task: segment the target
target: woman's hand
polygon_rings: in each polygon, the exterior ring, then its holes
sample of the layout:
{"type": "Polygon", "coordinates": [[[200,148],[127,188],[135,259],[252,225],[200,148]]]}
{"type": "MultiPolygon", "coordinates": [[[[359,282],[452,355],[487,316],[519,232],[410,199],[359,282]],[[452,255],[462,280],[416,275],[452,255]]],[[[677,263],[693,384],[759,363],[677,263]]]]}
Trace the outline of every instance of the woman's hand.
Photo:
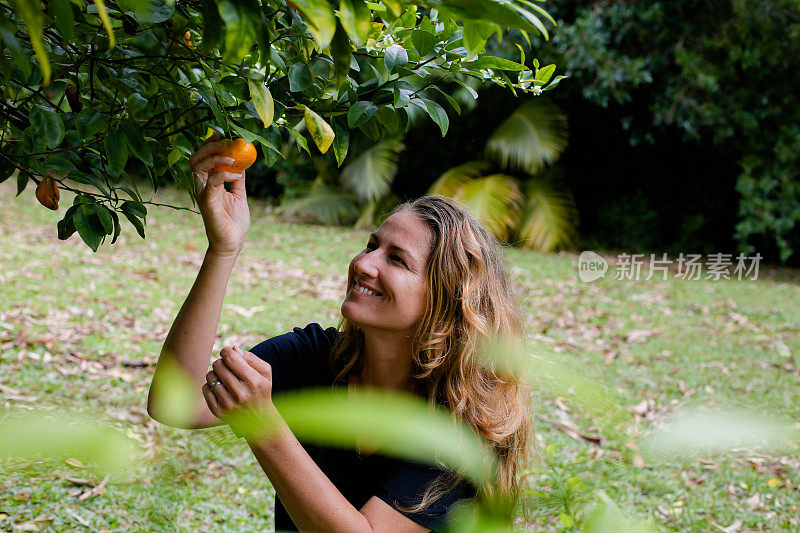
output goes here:
{"type": "Polygon", "coordinates": [[[235,347],[221,349],[221,357],[212,364],[213,370],[206,374],[207,383],[202,387],[202,393],[211,412],[220,419],[246,435],[252,435],[267,429],[271,422],[270,418],[276,413],[271,397],[272,385],[272,373],[270,365],[253,354],[235,347]]]}
{"type": "Polygon", "coordinates": [[[250,216],[245,187],[245,173],[216,172],[213,167],[219,164],[232,164],[233,159],[217,155],[224,149],[226,141],[219,142],[219,134],[215,133],[189,158],[190,168],[203,184],[203,189],[197,194],[197,199],[204,223],[209,244],[209,251],[221,254],[237,254],[242,248],[250,223],[250,216]],[[223,184],[227,181],[231,183],[231,192],[226,191],[223,184]]]}

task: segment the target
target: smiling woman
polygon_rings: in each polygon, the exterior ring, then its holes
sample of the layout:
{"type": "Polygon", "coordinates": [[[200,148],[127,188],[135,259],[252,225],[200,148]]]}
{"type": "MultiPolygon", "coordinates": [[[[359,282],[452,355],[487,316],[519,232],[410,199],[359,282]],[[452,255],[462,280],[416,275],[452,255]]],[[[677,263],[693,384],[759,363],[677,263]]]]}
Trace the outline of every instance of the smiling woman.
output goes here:
{"type": "Polygon", "coordinates": [[[225,290],[250,223],[243,173],[213,172],[213,166],[225,162],[220,155],[225,146],[212,138],[191,158],[192,168],[205,186],[197,198],[210,244],[196,281],[166,339],[150,389],[147,409],[156,420],[171,421],[165,414],[166,391],[173,387],[166,368],[177,363],[195,384],[195,415],[180,426],[194,429],[229,423],[233,428],[242,413],[278,420],[279,429],[266,436],[247,435],[248,444],[276,491],[275,522],[277,530],[350,531],[426,531],[442,527],[456,502],[474,498],[479,490],[486,495],[518,496],[517,469],[526,464],[530,426],[530,397],[523,383],[479,364],[477,351],[481,342],[497,335],[518,339],[521,327],[496,243],[485,228],[452,203],[438,197],[425,197],[399,207],[369,238],[365,248],[351,260],[340,328],[324,329],[314,323],[262,342],[247,351],[225,347],[209,372],[208,368],[225,290]],[[300,442],[281,418],[271,399],[275,394],[315,387],[405,391],[449,411],[453,418],[472,427],[496,456],[500,476],[477,488],[443,464],[426,464],[392,458],[373,442],[370,448],[343,449],[300,442]],[[230,193],[222,184],[231,181],[230,193]]]}

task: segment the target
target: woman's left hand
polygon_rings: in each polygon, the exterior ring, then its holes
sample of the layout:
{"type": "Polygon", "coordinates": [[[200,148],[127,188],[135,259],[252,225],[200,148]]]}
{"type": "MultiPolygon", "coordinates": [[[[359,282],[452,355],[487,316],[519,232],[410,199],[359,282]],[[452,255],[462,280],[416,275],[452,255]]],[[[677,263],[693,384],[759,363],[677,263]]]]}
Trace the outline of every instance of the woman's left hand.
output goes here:
{"type": "Polygon", "coordinates": [[[276,412],[271,398],[272,384],[272,373],[270,365],[253,354],[234,347],[221,350],[221,357],[212,364],[213,370],[207,373],[206,378],[207,383],[202,387],[202,393],[211,412],[216,416],[236,429],[246,434],[252,434],[270,424],[269,417],[276,412]]]}

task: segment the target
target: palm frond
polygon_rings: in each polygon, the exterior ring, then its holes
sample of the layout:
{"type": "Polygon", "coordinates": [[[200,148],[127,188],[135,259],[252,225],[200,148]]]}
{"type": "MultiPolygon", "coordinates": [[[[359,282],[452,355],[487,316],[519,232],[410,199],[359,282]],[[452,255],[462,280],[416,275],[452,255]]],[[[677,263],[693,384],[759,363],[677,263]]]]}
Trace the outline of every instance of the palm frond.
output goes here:
{"type": "Polygon", "coordinates": [[[568,140],[567,119],[556,105],[541,97],[537,97],[521,106],[497,128],[487,142],[486,149],[487,158],[497,162],[503,169],[519,169],[533,175],[543,167],[556,161],[566,147],[568,140]]]}
{"type": "Polygon", "coordinates": [[[501,241],[506,241],[519,216],[523,198],[521,194],[518,181],[513,177],[502,174],[493,174],[488,176],[470,180],[461,185],[456,192],[454,199],[460,202],[470,214],[480,221],[501,241]]]}
{"type": "Polygon", "coordinates": [[[385,140],[374,145],[364,151],[344,167],[340,174],[340,179],[345,188],[353,192],[360,202],[371,202],[385,195],[389,192],[390,185],[397,171],[397,162],[399,153],[404,149],[404,145],[398,140],[385,140]]]}
{"type": "Polygon", "coordinates": [[[459,188],[469,181],[479,178],[488,167],[488,163],[481,161],[472,161],[454,167],[444,172],[434,183],[429,189],[427,194],[432,195],[440,195],[450,198],[454,198],[459,188]]]}
{"type": "Polygon", "coordinates": [[[525,185],[525,203],[520,221],[517,227],[516,234],[521,246],[525,248],[550,252],[561,248],[574,246],[577,234],[578,214],[573,197],[570,191],[556,184],[554,180],[539,177],[528,181],[525,185]]]}
{"type": "Polygon", "coordinates": [[[328,225],[338,225],[354,220],[358,215],[354,196],[350,193],[341,190],[335,187],[328,186],[317,182],[305,196],[291,200],[281,206],[283,212],[300,216],[328,225]]]}

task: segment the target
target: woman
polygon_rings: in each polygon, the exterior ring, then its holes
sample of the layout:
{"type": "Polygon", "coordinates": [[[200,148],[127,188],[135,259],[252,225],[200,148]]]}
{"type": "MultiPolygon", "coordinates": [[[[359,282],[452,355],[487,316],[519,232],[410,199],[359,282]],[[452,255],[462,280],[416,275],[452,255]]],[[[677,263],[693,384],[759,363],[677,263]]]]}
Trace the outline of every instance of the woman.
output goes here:
{"type": "MultiPolygon", "coordinates": [[[[200,272],[165,341],[150,391],[147,411],[158,420],[160,384],[166,364],[177,363],[198,384],[197,415],[185,427],[202,428],[225,423],[231,413],[268,411],[281,420],[271,401],[272,394],[299,388],[343,385],[407,391],[446,408],[477,431],[497,455],[500,478],[482,489],[514,498],[518,494],[517,469],[527,465],[531,399],[522,383],[477,365],[474,358],[479,343],[496,334],[519,339],[520,323],[494,239],[480,224],[444,199],[426,197],[399,207],[370,237],[365,249],[351,260],[340,328],[324,330],[316,323],[260,343],[248,352],[228,347],[207,371],[227,283],[250,223],[243,174],[214,173],[213,166],[232,162],[217,155],[223,146],[214,135],[189,159],[192,169],[205,185],[198,198],[209,244],[200,272]],[[230,193],[222,184],[230,181],[230,193]]],[[[455,474],[436,467],[384,457],[369,450],[352,451],[301,444],[284,424],[281,430],[263,438],[248,437],[248,444],[277,493],[275,516],[276,530],[424,532],[441,526],[455,502],[475,496],[477,490],[455,474]]]]}

